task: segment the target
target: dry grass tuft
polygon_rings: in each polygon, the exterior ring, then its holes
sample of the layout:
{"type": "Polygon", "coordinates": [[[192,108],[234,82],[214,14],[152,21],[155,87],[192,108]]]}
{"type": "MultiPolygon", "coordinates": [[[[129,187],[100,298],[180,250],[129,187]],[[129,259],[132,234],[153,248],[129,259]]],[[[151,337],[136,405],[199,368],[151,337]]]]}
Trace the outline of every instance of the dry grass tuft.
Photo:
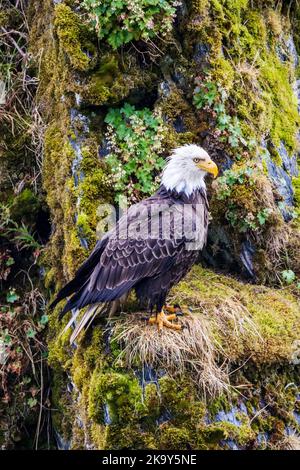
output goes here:
{"type": "MultiPolygon", "coordinates": [[[[193,307],[193,312],[198,316],[206,318],[210,326],[210,330],[220,338],[230,338],[230,344],[239,344],[242,338],[247,342],[252,344],[253,341],[262,343],[263,341],[257,326],[253,320],[251,314],[242,299],[242,294],[233,289],[228,285],[221,285],[219,277],[211,273],[208,278],[203,277],[203,271],[199,273],[194,269],[190,283],[188,278],[184,282],[186,288],[175,288],[169,299],[169,304],[176,303],[183,306],[188,300],[193,307]],[[200,290],[203,284],[209,286],[210,289],[200,290]],[[188,296],[185,291],[188,285],[188,296]]],[[[217,345],[218,349],[221,350],[221,346],[217,345]]],[[[215,337],[215,344],[218,342],[215,337]]],[[[223,350],[221,354],[226,354],[223,350]]]]}
{"type": "Polygon", "coordinates": [[[275,446],[276,450],[300,450],[300,435],[295,432],[292,432],[288,435],[284,436],[284,438],[275,446]]]}
{"type": "Polygon", "coordinates": [[[207,395],[214,396],[229,389],[229,381],[225,366],[218,366],[218,351],[213,341],[213,336],[210,330],[210,325],[205,317],[190,315],[180,318],[180,323],[184,328],[178,331],[165,328],[160,334],[155,326],[149,325],[147,321],[143,320],[143,314],[135,313],[118,320],[115,324],[112,339],[122,346],[122,351],[116,361],[120,365],[133,368],[142,363],[152,367],[164,369],[173,377],[188,373],[204,395],[204,399],[207,395]]]}
{"type": "Polygon", "coordinates": [[[203,314],[207,314],[209,312],[211,325],[213,325],[213,329],[218,331],[225,336],[229,331],[232,341],[240,341],[241,337],[246,336],[251,340],[251,338],[255,338],[256,340],[263,341],[261,336],[254,321],[252,320],[251,315],[246,307],[234,296],[229,297],[222,300],[223,301],[214,305],[207,306],[207,302],[204,301],[201,309],[203,309],[203,314]]]}

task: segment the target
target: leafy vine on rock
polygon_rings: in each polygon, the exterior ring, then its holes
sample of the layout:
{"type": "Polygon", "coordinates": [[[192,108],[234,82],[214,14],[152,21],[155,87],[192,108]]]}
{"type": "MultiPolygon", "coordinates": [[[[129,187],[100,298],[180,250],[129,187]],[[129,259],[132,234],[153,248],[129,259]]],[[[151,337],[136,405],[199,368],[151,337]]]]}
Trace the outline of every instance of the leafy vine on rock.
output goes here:
{"type": "Polygon", "coordinates": [[[164,160],[161,155],[163,151],[162,138],[167,129],[160,115],[152,112],[147,108],[140,110],[136,110],[134,106],[127,103],[121,108],[115,109],[111,108],[106,116],[105,121],[108,125],[106,135],[110,148],[110,152],[106,159],[111,170],[117,196],[120,194],[125,194],[133,201],[153,192],[156,186],[154,174],[163,168],[164,160]]]}
{"type": "Polygon", "coordinates": [[[88,12],[91,23],[95,29],[100,39],[105,39],[115,49],[133,40],[137,40],[142,39],[147,41],[158,36],[164,37],[171,31],[176,11],[176,7],[181,3],[173,0],[106,0],[102,1],[88,0],[84,0],[83,5],[88,12]]]}

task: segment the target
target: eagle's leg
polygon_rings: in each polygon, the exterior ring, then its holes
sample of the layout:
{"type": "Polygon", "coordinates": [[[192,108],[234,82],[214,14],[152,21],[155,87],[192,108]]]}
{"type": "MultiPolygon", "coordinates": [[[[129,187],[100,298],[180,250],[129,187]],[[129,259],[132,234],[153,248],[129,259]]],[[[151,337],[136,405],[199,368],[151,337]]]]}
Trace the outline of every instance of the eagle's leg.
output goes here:
{"type": "Polygon", "coordinates": [[[165,305],[163,309],[164,309],[164,311],[175,314],[180,316],[181,312],[181,307],[177,304],[173,306],[167,305],[165,305]]]}
{"type": "Polygon", "coordinates": [[[175,316],[180,316],[189,315],[191,312],[193,310],[186,305],[182,305],[175,304],[174,306],[170,306],[168,305],[164,306],[164,310],[171,313],[175,313],[177,315],[175,316]]]}
{"type": "Polygon", "coordinates": [[[181,330],[181,325],[177,324],[171,323],[171,321],[177,318],[176,312],[169,315],[164,314],[164,309],[162,309],[160,313],[159,313],[155,316],[150,317],[149,321],[150,325],[157,324],[159,332],[160,331],[162,331],[164,327],[165,327],[176,330],[181,330]]]}

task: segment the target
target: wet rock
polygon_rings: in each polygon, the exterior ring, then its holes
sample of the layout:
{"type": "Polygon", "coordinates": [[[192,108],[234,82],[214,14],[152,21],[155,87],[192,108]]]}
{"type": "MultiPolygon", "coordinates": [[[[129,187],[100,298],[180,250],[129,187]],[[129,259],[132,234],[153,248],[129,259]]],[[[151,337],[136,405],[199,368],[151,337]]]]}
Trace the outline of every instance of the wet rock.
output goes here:
{"type": "Polygon", "coordinates": [[[270,435],[266,432],[260,432],[257,436],[256,441],[257,439],[257,443],[261,446],[266,445],[269,440],[270,435]]]}
{"type": "Polygon", "coordinates": [[[87,241],[85,237],[83,236],[83,232],[81,227],[80,226],[78,232],[79,240],[81,245],[84,249],[88,250],[89,246],[87,241]]]}
{"type": "Polygon", "coordinates": [[[112,424],[112,419],[110,413],[109,407],[107,403],[105,403],[104,408],[104,422],[107,426],[108,425],[112,424]]]}
{"type": "Polygon", "coordinates": [[[295,155],[289,156],[287,151],[283,143],[281,141],[280,147],[279,145],[278,151],[281,157],[283,165],[284,170],[290,174],[290,176],[297,176],[299,175],[299,171],[297,161],[297,155],[295,155]]]}
{"type": "Polygon", "coordinates": [[[287,40],[283,41],[282,43],[278,44],[276,48],[278,57],[282,63],[286,62],[290,59],[295,67],[297,67],[299,60],[295,44],[292,36],[290,35],[287,40]]]}
{"type": "Polygon", "coordinates": [[[158,87],[159,91],[159,95],[162,97],[166,97],[165,98],[169,96],[171,92],[171,88],[168,82],[169,81],[164,81],[160,83],[158,87]]]}
{"type": "Polygon", "coordinates": [[[289,176],[283,168],[276,165],[273,161],[269,160],[267,163],[267,167],[270,179],[271,179],[282,198],[284,200],[279,202],[278,206],[286,222],[290,221],[292,219],[291,210],[293,206],[294,201],[293,196],[293,191],[291,178],[289,176]]]}
{"type": "Polygon", "coordinates": [[[247,414],[247,412],[245,413],[243,409],[243,412],[240,407],[234,406],[228,411],[226,411],[222,410],[217,413],[215,417],[215,422],[221,421],[230,423],[235,425],[236,426],[241,426],[242,422],[241,424],[240,418],[239,420],[236,415],[241,413],[242,412],[247,414]]]}
{"type": "Polygon", "coordinates": [[[223,227],[217,227],[212,224],[209,229],[208,242],[207,246],[203,251],[201,257],[208,265],[218,269],[222,269],[242,274],[246,277],[254,278],[255,275],[253,263],[253,259],[255,252],[255,248],[249,240],[245,240],[242,244],[239,258],[235,254],[234,248],[230,240],[223,227]]]}
{"type": "MultiPolygon", "coordinates": [[[[300,115],[300,81],[299,79],[295,81],[293,87],[294,93],[297,99],[298,105],[298,112],[300,115]]],[[[299,138],[298,136],[298,140],[300,140],[299,138]]]]}
{"type": "Polygon", "coordinates": [[[111,352],[111,346],[110,342],[112,337],[112,325],[110,321],[107,325],[106,329],[104,333],[105,351],[106,354],[110,354],[111,352]]]}
{"type": "Polygon", "coordinates": [[[249,276],[253,278],[255,275],[253,265],[253,257],[255,253],[255,249],[251,242],[247,240],[242,243],[242,248],[240,256],[241,260],[246,271],[249,276]]]}
{"type": "Polygon", "coordinates": [[[296,47],[292,36],[290,35],[285,43],[285,45],[289,54],[289,55],[293,62],[295,67],[299,64],[299,59],[296,47]]]}
{"type": "Polygon", "coordinates": [[[46,275],[46,270],[44,266],[41,266],[39,269],[39,277],[42,279],[44,279],[46,275]]]}
{"type": "Polygon", "coordinates": [[[199,43],[195,45],[193,58],[196,63],[200,65],[203,65],[207,63],[209,56],[210,50],[210,46],[207,44],[203,43],[199,43]]]}
{"type": "Polygon", "coordinates": [[[156,424],[159,425],[160,425],[169,421],[172,419],[172,415],[169,410],[165,410],[159,417],[156,421],[156,424]]]}
{"type": "Polygon", "coordinates": [[[294,410],[293,415],[294,417],[297,422],[298,425],[300,425],[300,413],[295,411],[294,410]]]}
{"type": "Polygon", "coordinates": [[[54,428],[54,435],[58,451],[59,450],[69,450],[71,446],[71,442],[64,439],[62,435],[54,428]]]}
{"type": "Polygon", "coordinates": [[[231,168],[233,164],[233,160],[231,159],[227,153],[223,152],[222,157],[223,157],[223,161],[219,164],[221,171],[224,171],[231,168]]]}
{"type": "Polygon", "coordinates": [[[98,154],[100,158],[103,158],[110,154],[111,150],[111,148],[108,140],[104,138],[101,143],[99,147],[98,148],[98,154]]]}
{"type": "Polygon", "coordinates": [[[269,177],[283,200],[278,202],[278,206],[286,222],[290,221],[293,217],[294,195],[294,191],[292,183],[292,177],[298,175],[297,160],[296,154],[290,158],[283,143],[277,149],[282,161],[282,166],[277,165],[272,159],[267,149],[263,157],[267,167],[269,177]]]}
{"type": "MultiPolygon", "coordinates": [[[[80,168],[81,162],[83,157],[82,152],[82,147],[87,135],[88,135],[90,124],[89,118],[81,113],[77,109],[73,108],[70,111],[70,116],[72,129],[75,137],[69,140],[75,154],[75,158],[73,160],[71,169],[75,187],[78,187],[80,182],[84,179],[84,175],[80,168]]],[[[78,235],[80,243],[83,248],[88,249],[88,243],[82,232],[82,228],[78,228],[78,235]]],[[[81,199],[80,193],[77,198],[76,206],[79,211],[81,199]]],[[[77,222],[78,215],[76,212],[75,217],[75,222],[77,222]]]]}
{"type": "Polygon", "coordinates": [[[83,134],[87,134],[89,131],[89,118],[83,114],[78,111],[77,109],[73,108],[70,111],[70,116],[72,128],[74,129],[75,134],[78,139],[82,140],[83,136],[83,134]]]}
{"type": "Polygon", "coordinates": [[[173,126],[177,133],[182,133],[186,131],[186,128],[182,116],[178,116],[174,122],[173,121],[173,126]]]}
{"type": "Polygon", "coordinates": [[[75,93],[75,101],[77,106],[80,107],[82,100],[82,98],[80,94],[79,93],[75,93]]]}
{"type": "Polygon", "coordinates": [[[175,70],[171,75],[171,77],[175,84],[177,85],[182,89],[186,88],[187,86],[187,80],[183,73],[177,70],[175,70]]]}
{"type": "Polygon", "coordinates": [[[286,50],[280,45],[276,47],[276,49],[277,55],[281,62],[286,62],[289,58],[289,56],[286,50]]]}
{"type": "Polygon", "coordinates": [[[223,227],[212,224],[209,225],[208,240],[207,246],[203,250],[199,257],[210,266],[217,269],[218,268],[226,270],[231,270],[232,268],[235,273],[237,270],[237,264],[234,255],[234,250],[231,242],[223,227]]]}

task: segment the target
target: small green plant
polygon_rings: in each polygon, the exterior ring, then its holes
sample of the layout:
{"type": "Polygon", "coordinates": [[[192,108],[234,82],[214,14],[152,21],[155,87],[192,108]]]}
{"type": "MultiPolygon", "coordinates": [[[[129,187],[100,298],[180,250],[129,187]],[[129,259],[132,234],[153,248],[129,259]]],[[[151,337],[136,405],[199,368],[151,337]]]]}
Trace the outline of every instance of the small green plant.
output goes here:
{"type": "Polygon", "coordinates": [[[147,41],[156,36],[164,36],[171,30],[176,11],[176,6],[181,3],[172,0],[85,0],[81,3],[88,12],[89,18],[100,39],[105,39],[115,49],[122,45],[134,40],[143,40],[147,41]]]}
{"type": "Polygon", "coordinates": [[[285,284],[289,285],[293,283],[295,281],[296,277],[295,272],[289,269],[281,272],[281,276],[285,284]]]}
{"type": "Polygon", "coordinates": [[[254,182],[253,177],[252,179],[253,173],[253,168],[241,168],[237,170],[228,169],[224,171],[223,175],[218,178],[218,183],[217,200],[224,200],[230,197],[232,193],[233,187],[236,185],[241,185],[246,183],[250,186],[253,186],[254,182]]]}
{"type": "Polygon", "coordinates": [[[247,141],[243,136],[242,130],[240,126],[240,122],[236,116],[230,116],[226,111],[226,104],[228,97],[225,89],[211,81],[202,82],[198,80],[197,86],[194,91],[193,102],[197,109],[210,109],[216,116],[216,128],[224,134],[220,137],[227,140],[230,146],[234,149],[236,149],[242,145],[245,148],[250,149],[257,143],[252,140],[247,141]]]}
{"type": "Polygon", "coordinates": [[[268,219],[271,212],[272,211],[268,208],[264,208],[257,213],[257,217],[258,221],[261,226],[265,224],[268,219]]]}
{"type": "Polygon", "coordinates": [[[35,238],[32,234],[27,226],[23,223],[19,226],[15,226],[17,227],[9,230],[14,233],[13,241],[20,247],[18,248],[23,249],[27,248],[28,249],[39,250],[41,249],[41,245],[35,238]]]}
{"type": "Polygon", "coordinates": [[[0,233],[11,223],[10,212],[10,207],[0,202],[0,233]]]}
{"type": "MultiPolygon", "coordinates": [[[[218,89],[215,83],[211,82],[206,82],[201,85],[199,85],[195,88],[193,100],[196,107],[196,108],[201,109],[207,106],[211,107],[215,102],[219,94],[218,89]]],[[[220,102],[219,107],[223,106],[220,102]]]]}
{"type": "Polygon", "coordinates": [[[7,293],[6,297],[6,301],[9,303],[15,303],[18,299],[19,301],[19,296],[16,292],[15,289],[10,289],[7,293]]]}
{"type": "Polygon", "coordinates": [[[44,326],[48,323],[49,319],[48,315],[44,314],[45,315],[42,315],[39,321],[39,325],[44,326]]]}
{"type": "Polygon", "coordinates": [[[28,404],[30,408],[32,408],[36,406],[37,404],[38,403],[36,398],[29,398],[27,401],[28,404]]]}
{"type": "MultiPolygon", "coordinates": [[[[10,206],[6,206],[0,203],[0,236],[4,237],[8,237],[11,241],[15,243],[19,249],[30,249],[38,251],[42,248],[41,244],[39,243],[31,232],[30,228],[23,222],[19,224],[11,218],[11,210],[10,206]]],[[[6,263],[6,266],[10,266],[15,263],[13,258],[9,257],[6,263]]]]}
{"type": "Polygon", "coordinates": [[[132,200],[137,200],[145,195],[154,192],[156,185],[155,178],[155,174],[162,169],[165,160],[160,156],[163,150],[162,141],[166,129],[161,117],[153,113],[147,108],[140,110],[136,110],[134,106],[126,104],[120,109],[110,109],[104,121],[108,124],[106,136],[110,146],[110,153],[107,158],[107,162],[110,167],[117,194],[125,194],[132,200]]]}
{"type": "Polygon", "coordinates": [[[251,194],[255,189],[256,179],[256,175],[252,167],[243,167],[242,168],[225,170],[222,176],[218,178],[215,185],[216,193],[215,199],[226,202],[225,217],[232,226],[237,228],[241,232],[245,232],[248,230],[257,231],[261,227],[266,224],[272,212],[270,208],[264,207],[254,207],[251,203],[251,194]]]}

